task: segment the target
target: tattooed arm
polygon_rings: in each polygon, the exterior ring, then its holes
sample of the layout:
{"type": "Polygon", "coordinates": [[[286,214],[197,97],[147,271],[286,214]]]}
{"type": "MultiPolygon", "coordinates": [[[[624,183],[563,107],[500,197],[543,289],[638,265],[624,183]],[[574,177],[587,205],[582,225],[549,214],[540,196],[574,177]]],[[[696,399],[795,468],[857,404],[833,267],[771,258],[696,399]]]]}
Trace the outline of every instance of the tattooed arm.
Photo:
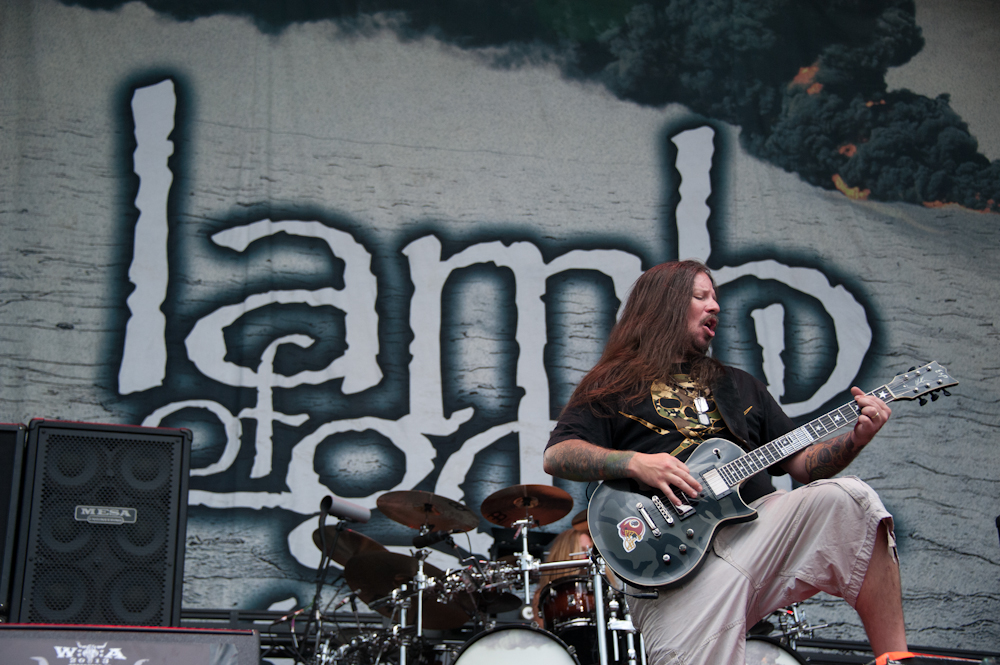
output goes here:
{"type": "Polygon", "coordinates": [[[621,451],[604,448],[579,439],[570,439],[554,444],[545,450],[543,462],[544,470],[551,475],[575,481],[587,481],[632,478],[658,488],[677,506],[681,503],[672,490],[671,484],[694,498],[702,488],[694,478],[685,464],[666,453],[649,454],[630,451],[621,451]]]}
{"type": "Polygon", "coordinates": [[[787,460],[782,466],[794,479],[802,483],[806,483],[819,479],[832,477],[847,467],[870,441],[891,415],[891,410],[883,401],[854,387],[852,393],[860,409],[860,415],[852,430],[804,449],[787,460]]]}

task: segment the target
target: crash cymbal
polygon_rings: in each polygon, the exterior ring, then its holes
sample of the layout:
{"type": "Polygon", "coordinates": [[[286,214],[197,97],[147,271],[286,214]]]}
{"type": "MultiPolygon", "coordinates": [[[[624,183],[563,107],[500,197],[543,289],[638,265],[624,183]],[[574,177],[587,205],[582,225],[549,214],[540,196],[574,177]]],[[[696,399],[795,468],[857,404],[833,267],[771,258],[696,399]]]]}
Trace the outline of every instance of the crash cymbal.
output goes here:
{"type": "Polygon", "coordinates": [[[463,504],[429,492],[416,490],[387,492],[377,499],[377,505],[380,511],[390,519],[411,528],[419,529],[425,526],[432,531],[457,531],[466,532],[476,527],[479,523],[479,517],[463,504]]]}
{"type": "Polygon", "coordinates": [[[531,518],[536,526],[546,525],[557,521],[569,513],[573,505],[573,500],[567,491],[548,485],[516,485],[498,491],[490,495],[482,504],[481,511],[484,517],[491,523],[510,528],[516,521],[531,518]]]}
{"type": "MultiPolygon", "coordinates": [[[[418,569],[418,559],[386,550],[360,553],[349,560],[344,569],[344,577],[351,589],[367,604],[390,595],[393,590],[405,584],[412,585],[418,569]]],[[[432,630],[445,630],[458,628],[468,621],[469,615],[456,602],[438,603],[436,590],[432,588],[423,591],[423,627],[432,630]]],[[[444,579],[444,573],[432,565],[424,563],[424,575],[440,580],[444,579]]],[[[383,616],[391,617],[393,613],[392,604],[381,604],[374,609],[383,616]]],[[[416,615],[415,606],[411,606],[410,621],[415,620],[416,615]]]]}
{"type": "MultiPolygon", "coordinates": [[[[350,529],[339,529],[334,525],[324,526],[326,545],[326,555],[343,567],[354,555],[365,552],[386,551],[386,548],[370,537],[350,529]]],[[[320,530],[316,529],[312,536],[315,545],[322,551],[323,547],[320,530]]]]}

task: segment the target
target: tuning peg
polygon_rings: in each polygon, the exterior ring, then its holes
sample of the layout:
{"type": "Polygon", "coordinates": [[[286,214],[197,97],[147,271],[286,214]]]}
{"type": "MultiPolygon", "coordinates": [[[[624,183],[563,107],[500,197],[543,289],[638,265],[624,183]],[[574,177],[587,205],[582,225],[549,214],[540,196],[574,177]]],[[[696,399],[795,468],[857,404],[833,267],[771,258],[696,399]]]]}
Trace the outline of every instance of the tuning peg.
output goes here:
{"type": "Polygon", "coordinates": [[[951,393],[946,389],[942,389],[941,392],[946,396],[951,396],[951,393]]]}
{"type": "Polygon", "coordinates": [[[921,406],[923,406],[927,404],[926,398],[922,397],[922,396],[918,398],[920,407],[921,406]]]}
{"type": "Polygon", "coordinates": [[[916,366],[911,366],[908,371],[911,372],[916,370],[916,366]]]}
{"type": "Polygon", "coordinates": [[[939,396],[937,392],[933,392],[930,394],[931,400],[932,401],[937,401],[938,398],[939,400],[939,396]]]}

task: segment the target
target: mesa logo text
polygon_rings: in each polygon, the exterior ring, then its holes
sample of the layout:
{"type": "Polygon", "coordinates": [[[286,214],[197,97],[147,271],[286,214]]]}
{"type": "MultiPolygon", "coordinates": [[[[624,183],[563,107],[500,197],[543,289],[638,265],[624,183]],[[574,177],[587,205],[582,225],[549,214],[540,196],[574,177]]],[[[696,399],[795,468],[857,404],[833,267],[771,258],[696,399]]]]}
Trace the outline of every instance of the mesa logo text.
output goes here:
{"type": "Polygon", "coordinates": [[[134,508],[114,507],[96,506],[76,506],[74,518],[78,521],[85,521],[94,524],[131,524],[136,522],[137,518],[137,510],[134,508]]]}

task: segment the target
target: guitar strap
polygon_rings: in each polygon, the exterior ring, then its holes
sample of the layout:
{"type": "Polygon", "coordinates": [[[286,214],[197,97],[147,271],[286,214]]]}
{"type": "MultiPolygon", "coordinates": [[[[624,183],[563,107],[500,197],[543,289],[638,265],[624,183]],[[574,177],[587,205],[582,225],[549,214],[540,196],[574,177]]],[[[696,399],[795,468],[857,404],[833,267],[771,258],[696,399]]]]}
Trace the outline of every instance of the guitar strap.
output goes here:
{"type": "Polygon", "coordinates": [[[716,382],[710,387],[718,410],[729,431],[738,439],[738,443],[745,447],[749,436],[748,428],[740,396],[731,372],[730,368],[726,367],[724,372],[716,382]]]}

